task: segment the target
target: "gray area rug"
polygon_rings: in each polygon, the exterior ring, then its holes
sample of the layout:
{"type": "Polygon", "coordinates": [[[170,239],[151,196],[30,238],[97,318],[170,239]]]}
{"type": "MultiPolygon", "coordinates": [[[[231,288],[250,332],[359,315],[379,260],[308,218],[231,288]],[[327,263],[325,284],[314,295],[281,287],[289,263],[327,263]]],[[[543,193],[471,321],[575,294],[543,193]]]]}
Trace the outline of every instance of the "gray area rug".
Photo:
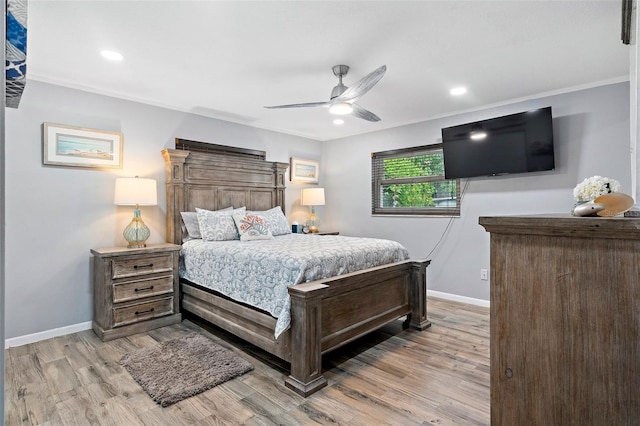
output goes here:
{"type": "Polygon", "coordinates": [[[154,401],[164,407],[207,390],[253,369],[252,365],[231,351],[215,343],[208,338],[197,333],[193,333],[186,336],[146,348],[139,349],[122,357],[120,363],[142,387],[154,401]]]}

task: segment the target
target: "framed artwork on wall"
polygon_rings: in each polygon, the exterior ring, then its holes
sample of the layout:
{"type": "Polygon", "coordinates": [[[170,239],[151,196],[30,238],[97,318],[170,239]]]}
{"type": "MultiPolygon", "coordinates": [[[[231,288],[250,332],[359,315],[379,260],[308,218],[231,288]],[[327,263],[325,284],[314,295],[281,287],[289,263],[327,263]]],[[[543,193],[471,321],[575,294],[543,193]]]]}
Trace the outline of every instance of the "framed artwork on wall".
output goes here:
{"type": "Polygon", "coordinates": [[[291,182],[300,183],[318,183],[319,175],[319,162],[317,161],[303,159],[291,157],[290,162],[290,178],[291,182]]]}
{"type": "Polygon", "coordinates": [[[122,168],[123,162],[123,134],[118,132],[99,130],[49,123],[43,123],[43,164],[57,166],[89,168],[122,168]]]}

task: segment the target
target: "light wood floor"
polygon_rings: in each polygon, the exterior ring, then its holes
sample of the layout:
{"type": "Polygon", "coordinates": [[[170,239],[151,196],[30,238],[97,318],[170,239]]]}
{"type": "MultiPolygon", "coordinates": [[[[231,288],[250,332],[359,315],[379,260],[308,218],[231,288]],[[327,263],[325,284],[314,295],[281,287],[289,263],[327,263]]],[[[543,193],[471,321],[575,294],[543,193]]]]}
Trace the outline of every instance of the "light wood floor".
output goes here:
{"type": "Polygon", "coordinates": [[[323,370],[330,385],[305,400],[286,388],[283,383],[286,365],[261,351],[211,327],[202,328],[195,320],[103,343],[90,330],[5,350],[5,421],[7,425],[227,425],[245,424],[266,425],[336,424],[343,425],[446,425],[451,424],[478,425],[489,424],[489,309],[429,297],[428,316],[434,326],[422,332],[402,329],[399,321],[323,357],[323,370]],[[182,336],[196,329],[222,345],[231,348],[254,365],[253,371],[196,396],[165,408],[156,405],[118,363],[121,355],[139,348],[182,336]]]}

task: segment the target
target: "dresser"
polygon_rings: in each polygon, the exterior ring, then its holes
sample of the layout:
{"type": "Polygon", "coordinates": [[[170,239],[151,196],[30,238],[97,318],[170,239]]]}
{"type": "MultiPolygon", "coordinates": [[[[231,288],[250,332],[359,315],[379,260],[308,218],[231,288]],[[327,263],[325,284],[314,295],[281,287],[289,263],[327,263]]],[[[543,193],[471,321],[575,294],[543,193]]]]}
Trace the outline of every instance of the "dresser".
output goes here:
{"type": "Polygon", "coordinates": [[[180,246],[172,244],[156,244],[141,248],[114,247],[110,248],[92,249],[93,259],[93,301],[94,313],[92,327],[96,334],[105,341],[181,322],[181,315],[179,309],[178,263],[180,246]]]}
{"type": "Polygon", "coordinates": [[[491,280],[490,337],[491,425],[631,425],[640,423],[640,219],[629,218],[573,217],[568,215],[540,215],[542,216],[480,217],[479,222],[490,234],[491,280]]]}

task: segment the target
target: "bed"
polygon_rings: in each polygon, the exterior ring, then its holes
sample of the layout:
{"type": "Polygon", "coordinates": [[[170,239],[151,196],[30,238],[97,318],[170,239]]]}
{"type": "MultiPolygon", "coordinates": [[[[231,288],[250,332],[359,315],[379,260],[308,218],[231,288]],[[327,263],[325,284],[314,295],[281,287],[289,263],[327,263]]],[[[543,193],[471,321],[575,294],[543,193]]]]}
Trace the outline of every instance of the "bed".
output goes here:
{"type": "MultiPolygon", "coordinates": [[[[337,348],[386,324],[407,316],[402,326],[422,331],[431,325],[427,318],[426,285],[426,271],[429,261],[408,259],[286,287],[290,303],[290,325],[276,336],[277,319],[268,312],[237,301],[184,278],[180,278],[181,308],[233,334],[290,363],[290,374],[285,380],[286,386],[305,398],[328,384],[321,370],[322,354],[337,348]]],[[[214,211],[233,206],[245,206],[247,210],[264,211],[280,206],[283,212],[287,163],[267,161],[265,152],[192,141],[176,138],[176,149],[166,149],[162,151],[166,166],[167,242],[188,246],[184,236],[181,212],[195,212],[196,208],[214,211]]],[[[309,239],[331,238],[328,236],[297,236],[291,236],[309,239]]]]}

